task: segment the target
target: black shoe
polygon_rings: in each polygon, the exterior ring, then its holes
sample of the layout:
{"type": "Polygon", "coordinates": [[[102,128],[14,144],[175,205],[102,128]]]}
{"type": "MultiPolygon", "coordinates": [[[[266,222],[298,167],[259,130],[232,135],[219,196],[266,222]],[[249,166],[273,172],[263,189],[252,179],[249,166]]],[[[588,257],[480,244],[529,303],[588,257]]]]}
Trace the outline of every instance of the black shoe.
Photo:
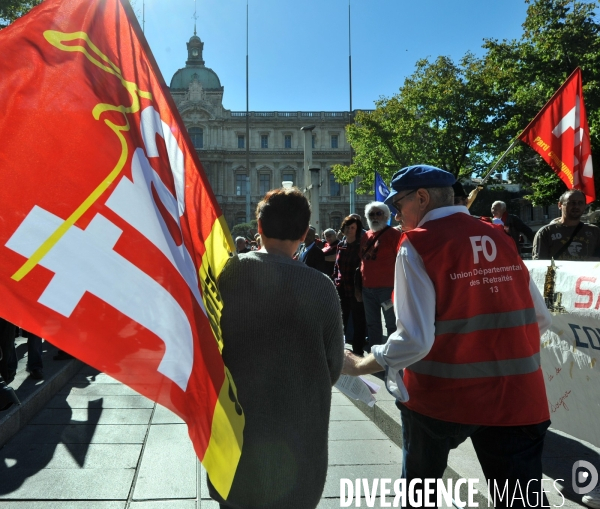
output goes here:
{"type": "Polygon", "coordinates": [[[16,394],[13,389],[5,384],[4,380],[0,376],[0,411],[6,410],[14,404],[20,405],[20,402],[16,394]]]}
{"type": "Polygon", "coordinates": [[[53,356],[53,359],[56,360],[66,360],[71,359],[74,357],[73,356],[61,350],[58,350],[58,353],[53,356]]]}
{"type": "Polygon", "coordinates": [[[27,367],[26,370],[30,375],[29,375],[31,378],[36,380],[40,380],[44,379],[43,369],[31,369],[27,367]]]}

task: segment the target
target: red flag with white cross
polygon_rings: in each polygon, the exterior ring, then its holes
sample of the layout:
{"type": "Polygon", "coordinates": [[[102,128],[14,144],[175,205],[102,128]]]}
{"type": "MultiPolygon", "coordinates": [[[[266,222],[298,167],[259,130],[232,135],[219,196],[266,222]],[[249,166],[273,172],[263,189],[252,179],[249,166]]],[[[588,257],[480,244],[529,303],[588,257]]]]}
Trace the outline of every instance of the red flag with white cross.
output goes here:
{"type": "Polygon", "coordinates": [[[187,422],[192,442],[216,489],[226,498],[241,454],[245,417],[237,400],[235,384],[223,361],[220,322],[222,303],[215,283],[234,244],[185,128],[127,0],[47,0],[0,33],[0,169],[0,316],[26,329],[174,411],[187,422]]]}
{"type": "Polygon", "coordinates": [[[596,200],[589,130],[583,97],[581,68],[577,68],[569,77],[521,134],[519,138],[538,152],[553,169],[569,189],[580,189],[586,196],[586,202],[590,203],[596,200]]]}

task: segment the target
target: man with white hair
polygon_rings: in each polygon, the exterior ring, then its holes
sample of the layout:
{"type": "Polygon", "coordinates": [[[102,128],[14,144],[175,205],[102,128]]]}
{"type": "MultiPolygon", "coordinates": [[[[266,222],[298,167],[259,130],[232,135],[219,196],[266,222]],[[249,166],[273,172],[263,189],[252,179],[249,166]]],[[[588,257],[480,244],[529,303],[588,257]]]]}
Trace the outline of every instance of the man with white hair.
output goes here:
{"type": "Polygon", "coordinates": [[[381,311],[383,311],[388,336],[396,330],[396,319],[391,298],[394,284],[394,274],[397,250],[402,234],[399,230],[389,227],[390,211],[389,207],[382,202],[375,201],[368,204],[365,209],[365,214],[370,229],[362,236],[360,249],[362,282],[362,297],[364,305],[369,339],[369,346],[383,344],[383,334],[381,318],[381,311]]]}
{"type": "Polygon", "coordinates": [[[245,253],[252,251],[248,248],[245,237],[238,236],[235,240],[236,244],[236,250],[238,254],[245,253]]]}
{"type": "Polygon", "coordinates": [[[519,243],[519,237],[522,233],[529,241],[533,241],[534,235],[533,231],[516,215],[508,213],[506,203],[502,201],[495,201],[492,205],[491,210],[493,218],[492,221],[495,224],[499,224],[503,225],[506,232],[514,241],[518,251],[521,255],[521,246],[519,243]]]}
{"type": "Polygon", "coordinates": [[[325,230],[323,234],[326,241],[326,246],[322,249],[324,256],[324,273],[331,277],[333,273],[336,255],[338,240],[336,235],[336,231],[330,228],[325,230]]]}

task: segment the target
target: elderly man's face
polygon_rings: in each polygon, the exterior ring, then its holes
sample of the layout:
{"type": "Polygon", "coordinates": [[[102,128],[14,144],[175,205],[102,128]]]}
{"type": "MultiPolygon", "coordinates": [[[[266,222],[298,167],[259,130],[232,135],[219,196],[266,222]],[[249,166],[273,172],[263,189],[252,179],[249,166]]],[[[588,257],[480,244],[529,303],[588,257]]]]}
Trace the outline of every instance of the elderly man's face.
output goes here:
{"type": "Polygon", "coordinates": [[[504,212],[504,208],[499,204],[497,204],[493,206],[491,210],[492,216],[496,218],[501,218],[504,212]]]}
{"type": "Polygon", "coordinates": [[[236,248],[238,252],[239,252],[245,249],[246,248],[246,244],[245,240],[241,239],[238,239],[236,242],[236,248]]]}
{"type": "Polygon", "coordinates": [[[325,238],[328,244],[331,244],[335,242],[336,238],[335,234],[333,233],[327,233],[326,235],[325,233],[325,238]]]}
{"type": "Polygon", "coordinates": [[[376,207],[374,207],[369,210],[367,217],[367,220],[371,231],[376,232],[382,230],[387,224],[387,223],[384,211],[376,207]]]}
{"type": "Polygon", "coordinates": [[[403,231],[409,231],[417,227],[420,220],[421,216],[418,200],[416,200],[415,192],[419,191],[415,189],[411,191],[402,191],[399,196],[393,203],[393,204],[397,211],[396,219],[400,224],[403,231]]]}

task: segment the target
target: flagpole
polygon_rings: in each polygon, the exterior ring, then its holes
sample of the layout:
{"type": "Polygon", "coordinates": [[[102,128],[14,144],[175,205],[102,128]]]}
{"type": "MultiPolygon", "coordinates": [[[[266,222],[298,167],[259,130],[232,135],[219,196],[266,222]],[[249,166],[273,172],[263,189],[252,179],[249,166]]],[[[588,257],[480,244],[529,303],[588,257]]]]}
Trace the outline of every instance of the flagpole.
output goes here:
{"type": "Polygon", "coordinates": [[[246,13],[246,141],[246,167],[247,171],[246,182],[246,222],[250,222],[250,141],[249,118],[249,49],[248,51],[249,45],[249,15],[248,0],[247,0],[246,13]]]}
{"type": "MultiPolygon", "coordinates": [[[[348,0],[348,34],[349,56],[349,117],[351,124],[353,121],[352,91],[352,74],[351,51],[351,0],[348,0]]],[[[354,177],[350,184],[350,212],[351,214],[355,212],[356,206],[355,202],[356,198],[355,194],[356,180],[354,177]]],[[[352,146],[350,146],[350,165],[352,164],[353,154],[352,146]]]]}
{"type": "Polygon", "coordinates": [[[480,190],[482,190],[485,183],[489,178],[497,167],[511,150],[514,148],[519,141],[518,135],[512,142],[508,148],[500,157],[484,177],[480,183],[476,188],[472,190],[467,199],[467,209],[471,206],[478,194],[480,190]]]}

